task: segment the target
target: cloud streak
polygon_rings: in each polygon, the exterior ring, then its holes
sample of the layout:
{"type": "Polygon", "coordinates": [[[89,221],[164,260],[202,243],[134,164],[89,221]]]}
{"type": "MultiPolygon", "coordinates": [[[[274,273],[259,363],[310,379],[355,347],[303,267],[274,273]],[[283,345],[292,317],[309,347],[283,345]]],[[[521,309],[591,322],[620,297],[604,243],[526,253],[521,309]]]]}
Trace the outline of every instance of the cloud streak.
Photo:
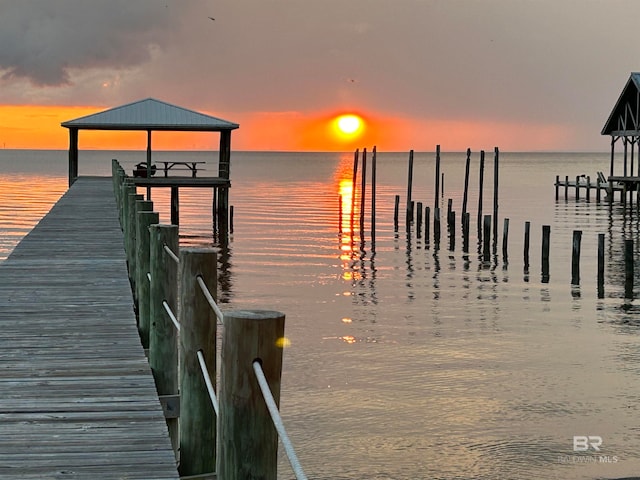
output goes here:
{"type": "Polygon", "coordinates": [[[169,9],[159,2],[151,0],[138,0],[134,2],[123,0],[29,0],[25,2],[2,0],[0,4],[0,45],[0,67],[3,71],[3,80],[27,80],[38,86],[63,86],[73,83],[71,71],[100,68],[122,69],[150,61],[153,48],[163,49],[171,38],[169,9]]]}

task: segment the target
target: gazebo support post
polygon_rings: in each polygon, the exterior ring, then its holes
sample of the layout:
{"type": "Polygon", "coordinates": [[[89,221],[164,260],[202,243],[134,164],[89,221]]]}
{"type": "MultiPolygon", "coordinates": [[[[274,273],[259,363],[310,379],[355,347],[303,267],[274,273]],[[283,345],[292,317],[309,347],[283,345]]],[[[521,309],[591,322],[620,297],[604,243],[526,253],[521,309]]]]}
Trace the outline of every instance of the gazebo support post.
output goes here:
{"type": "Polygon", "coordinates": [[[615,146],[615,138],[613,134],[611,137],[611,148],[610,169],[610,176],[614,176],[614,166],[615,146]]]}
{"type": "Polygon", "coordinates": [[[179,225],[179,188],[176,186],[172,186],[171,189],[170,207],[171,225],[179,225]]]}
{"type": "MultiPolygon", "coordinates": [[[[151,139],[151,131],[150,128],[147,132],[147,142],[146,171],[146,177],[149,178],[151,177],[151,166],[152,162],[151,145],[152,140],[151,139]]],[[[147,193],[146,198],[149,202],[151,199],[151,187],[147,185],[147,193]]]]}
{"type": "Polygon", "coordinates": [[[623,175],[625,177],[627,176],[628,170],[628,139],[626,135],[623,139],[624,151],[623,175]]]}
{"type": "Polygon", "coordinates": [[[69,187],[74,183],[78,176],[78,128],[69,128],[69,173],[69,187]]]}
{"type": "MultiPolygon", "coordinates": [[[[220,138],[219,157],[218,176],[225,179],[230,179],[230,162],[231,140],[231,130],[222,130],[220,133],[220,138]]],[[[228,188],[220,188],[218,196],[218,207],[219,225],[226,231],[228,223],[229,201],[229,193],[228,188]]]]}

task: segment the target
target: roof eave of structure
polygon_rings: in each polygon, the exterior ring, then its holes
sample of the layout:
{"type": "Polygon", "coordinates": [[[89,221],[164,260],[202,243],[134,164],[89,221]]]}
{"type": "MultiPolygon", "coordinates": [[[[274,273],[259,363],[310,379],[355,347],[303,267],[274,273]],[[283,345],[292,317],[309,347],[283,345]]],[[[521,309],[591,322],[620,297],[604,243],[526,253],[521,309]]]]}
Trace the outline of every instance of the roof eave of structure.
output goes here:
{"type": "Polygon", "coordinates": [[[601,135],[624,135],[624,133],[617,133],[618,131],[614,130],[610,125],[618,108],[622,101],[629,85],[633,82],[638,90],[640,90],[640,73],[632,72],[629,77],[616,102],[614,107],[611,112],[601,131],[601,135]]]}
{"type": "Polygon", "coordinates": [[[71,129],[92,130],[110,130],[133,131],[191,131],[214,132],[238,129],[240,124],[230,123],[228,125],[212,126],[204,125],[200,126],[196,125],[159,125],[155,124],[143,125],[104,124],[87,124],[68,122],[63,122],[60,126],[71,129]]]}
{"type": "Polygon", "coordinates": [[[71,129],[82,130],[86,129],[97,130],[154,130],[177,131],[226,131],[239,128],[238,124],[152,98],[148,98],[74,119],[62,122],[61,126],[71,129]]]}
{"type": "Polygon", "coordinates": [[[640,130],[615,130],[617,131],[605,132],[603,131],[602,135],[607,135],[621,137],[640,136],[640,130]]]}

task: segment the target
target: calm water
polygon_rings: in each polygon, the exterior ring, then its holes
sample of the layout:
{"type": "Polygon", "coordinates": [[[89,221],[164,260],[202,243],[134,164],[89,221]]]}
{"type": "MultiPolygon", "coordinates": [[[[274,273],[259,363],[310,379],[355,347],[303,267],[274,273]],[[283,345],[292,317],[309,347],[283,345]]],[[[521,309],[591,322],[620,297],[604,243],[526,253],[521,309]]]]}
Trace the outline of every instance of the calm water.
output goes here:
{"type": "MultiPolygon", "coordinates": [[[[500,154],[499,237],[503,218],[510,218],[507,262],[503,259],[501,241],[489,265],[481,262],[477,252],[478,154],[473,154],[468,208],[471,213],[471,254],[461,253],[460,225],[465,154],[444,154],[441,169],[445,176],[443,209],[451,197],[457,216],[455,251],[450,250],[445,227],[439,250],[401,225],[398,234],[393,229],[394,195],[401,195],[401,212],[405,207],[408,154],[378,154],[376,238],[372,243],[368,182],[364,229],[360,232],[358,184],[353,234],[350,220],[353,155],[314,153],[233,153],[231,202],[235,208],[234,231],[222,257],[220,298],[224,308],[259,308],[280,310],[287,315],[286,333],[292,343],[285,351],[281,411],[307,475],[319,479],[582,479],[629,477],[640,472],[640,329],[637,300],[624,298],[623,239],[632,237],[638,246],[638,215],[591,201],[554,201],[554,177],[608,170],[608,154],[500,154]],[[570,257],[572,230],[582,229],[581,286],[571,287],[570,257]],[[605,233],[606,278],[604,298],[598,300],[596,280],[597,233],[605,233]],[[549,283],[541,282],[541,227],[551,225],[551,269],[549,283]],[[573,452],[573,436],[589,435],[602,437],[601,452],[573,452]],[[524,221],[531,221],[530,270],[523,271],[524,221]]],[[[0,150],[0,258],[2,260],[66,189],[66,152],[0,150]]],[[[211,195],[199,189],[181,191],[182,244],[211,244],[211,195]]],[[[127,170],[144,158],[144,152],[81,152],[80,174],[110,174],[110,159],[116,156],[127,170]]],[[[434,207],[434,154],[415,154],[413,199],[434,207]]],[[[486,156],[484,213],[493,207],[493,152],[486,156]]],[[[195,158],[209,160],[210,153],[158,153],[156,158],[195,158]]],[[[153,196],[163,221],[168,222],[168,198],[161,193],[153,196]]],[[[280,478],[293,478],[287,463],[282,460],[280,478]]]]}

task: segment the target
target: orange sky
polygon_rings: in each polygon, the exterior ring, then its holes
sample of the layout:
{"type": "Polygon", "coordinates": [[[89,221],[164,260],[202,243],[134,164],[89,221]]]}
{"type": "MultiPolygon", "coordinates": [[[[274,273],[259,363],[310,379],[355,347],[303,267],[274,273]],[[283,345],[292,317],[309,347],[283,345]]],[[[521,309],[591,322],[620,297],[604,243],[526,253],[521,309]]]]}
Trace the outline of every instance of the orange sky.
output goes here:
{"type": "MultiPolygon", "coordinates": [[[[232,150],[331,151],[349,151],[376,145],[379,151],[432,151],[438,143],[446,150],[490,149],[497,145],[503,150],[533,150],[558,149],[565,141],[568,145],[572,140],[571,132],[559,125],[546,125],[414,119],[387,116],[364,111],[330,110],[314,113],[284,112],[238,113],[203,112],[241,124],[240,128],[232,133],[232,150]],[[339,133],[335,127],[335,119],[343,113],[355,113],[363,118],[364,126],[359,134],[350,136],[339,133]]],[[[68,149],[68,130],[60,126],[61,122],[105,110],[110,107],[80,106],[76,107],[60,106],[0,105],[0,147],[24,149],[68,149]]],[[[79,135],[80,149],[144,149],[146,145],[146,134],[142,132],[81,131],[79,135]]],[[[156,132],[153,135],[153,148],[159,150],[197,150],[218,149],[219,136],[214,133],[156,132]]]]}

